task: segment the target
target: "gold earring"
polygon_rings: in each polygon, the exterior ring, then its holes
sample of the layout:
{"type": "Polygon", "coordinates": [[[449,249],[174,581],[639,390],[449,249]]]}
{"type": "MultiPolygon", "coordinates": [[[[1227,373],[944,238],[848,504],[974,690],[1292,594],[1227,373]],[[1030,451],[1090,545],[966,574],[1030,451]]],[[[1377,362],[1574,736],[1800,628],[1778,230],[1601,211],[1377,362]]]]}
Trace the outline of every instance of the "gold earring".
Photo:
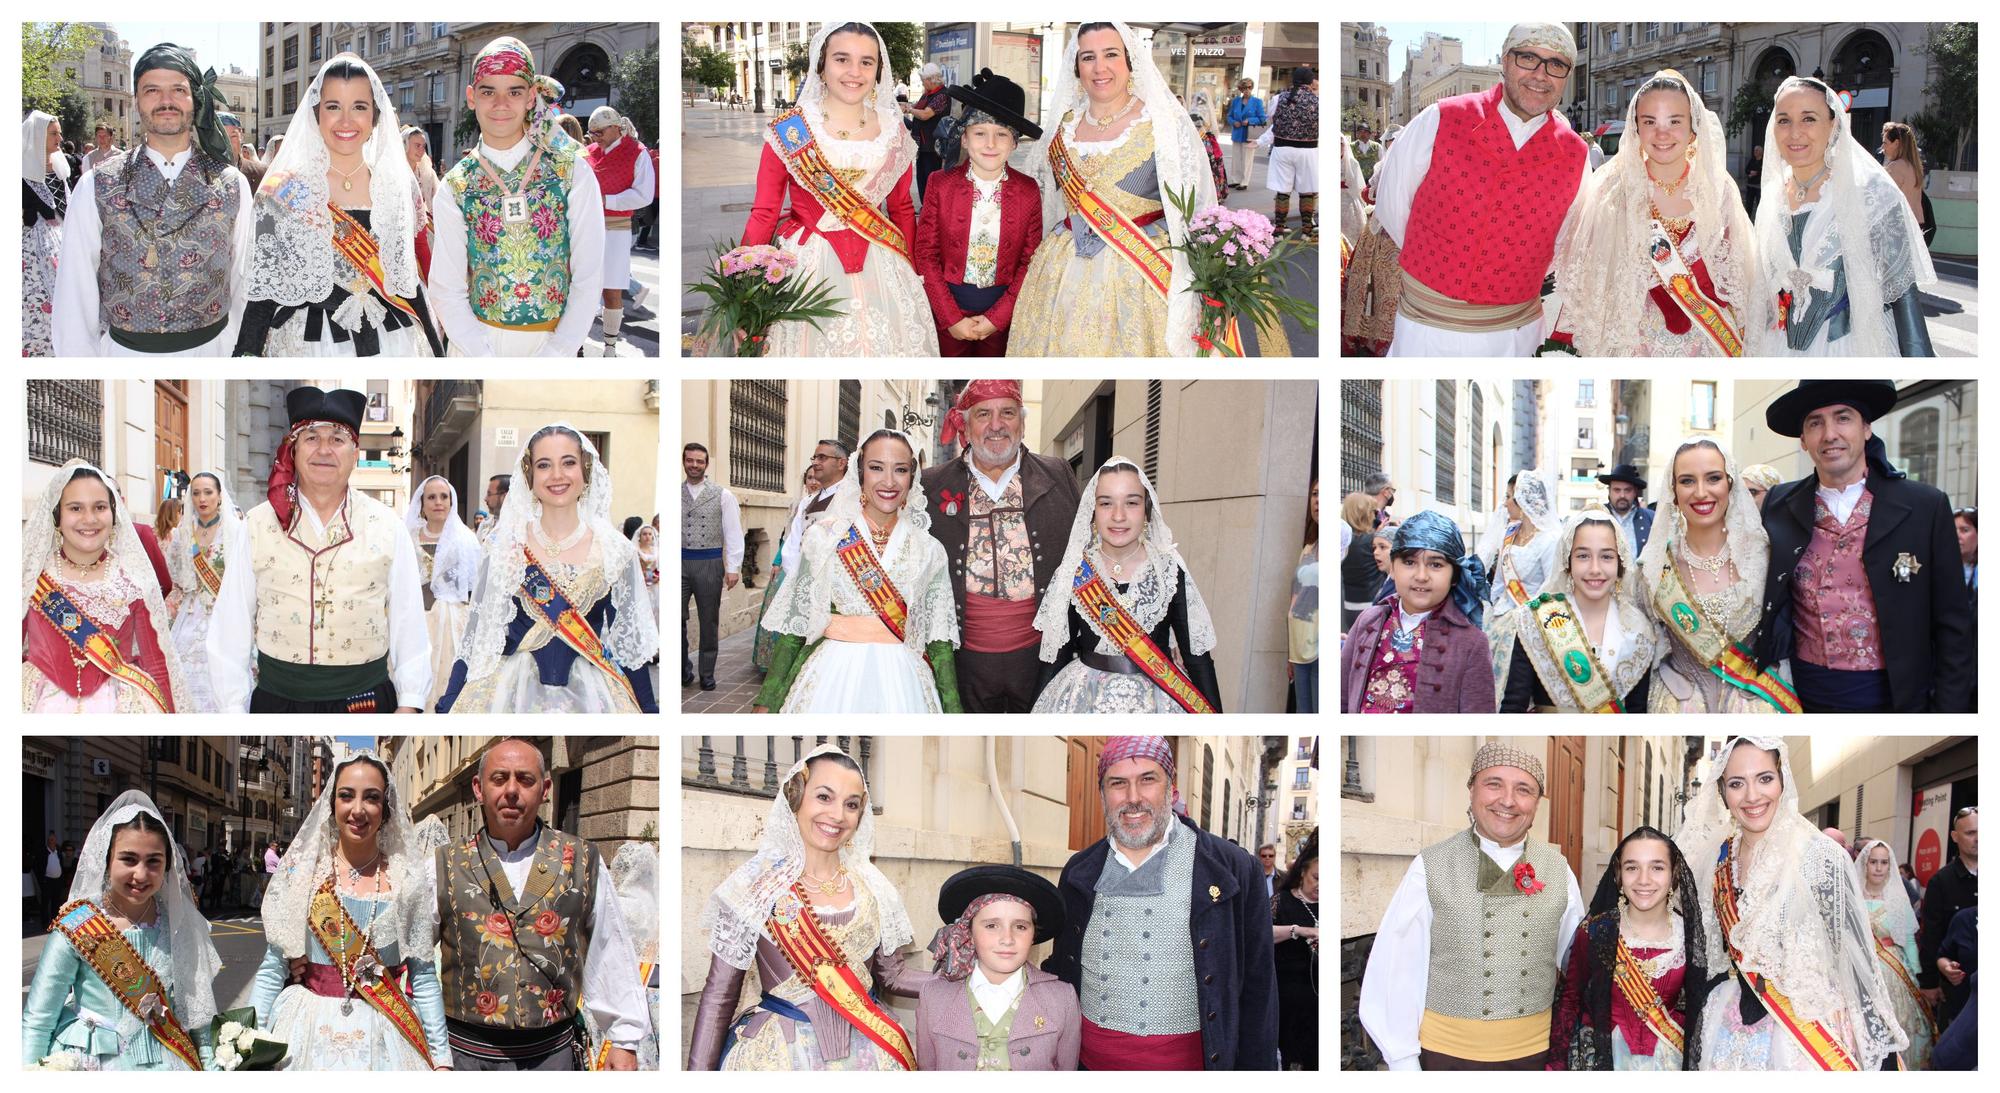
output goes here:
{"type": "Polygon", "coordinates": [[[877,99],[877,91],[871,90],[868,94],[866,100],[867,107],[871,112],[876,109],[877,99]]]}

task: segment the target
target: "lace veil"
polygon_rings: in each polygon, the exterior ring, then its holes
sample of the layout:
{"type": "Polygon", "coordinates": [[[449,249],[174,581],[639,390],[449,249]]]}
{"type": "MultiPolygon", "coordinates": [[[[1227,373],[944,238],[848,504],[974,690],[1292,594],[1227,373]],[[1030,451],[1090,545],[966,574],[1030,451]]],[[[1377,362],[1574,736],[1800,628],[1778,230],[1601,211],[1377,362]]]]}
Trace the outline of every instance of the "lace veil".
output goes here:
{"type": "MultiPolygon", "coordinates": [[[[879,205],[886,200],[904,174],[913,169],[918,153],[915,141],[906,128],[896,98],[895,83],[890,63],[881,63],[878,70],[873,109],[885,137],[894,134],[882,165],[851,185],[869,203],[879,205]]],[[[822,108],[828,88],[816,69],[826,42],[846,22],[827,22],[812,37],[807,58],[808,67],[796,106],[816,141],[824,147],[835,140],[822,121],[822,108]]],[[[765,125],[764,140],[774,151],[780,151],[776,136],[765,125]]],[[[880,35],[872,25],[864,22],[877,41],[881,42],[880,35]]]]}
{"type": "Polygon", "coordinates": [[[462,603],[470,601],[482,556],[480,543],[458,514],[459,496],[454,485],[441,475],[432,475],[419,483],[406,510],[405,522],[414,543],[427,522],[422,510],[422,495],[431,480],[443,482],[451,492],[451,509],[437,542],[430,588],[438,599],[462,603]]]}
{"type": "MultiPolygon", "coordinates": [[[[1615,695],[1621,699],[1634,689],[1664,651],[1663,639],[1649,611],[1644,610],[1638,578],[1638,567],[1632,553],[1632,545],[1622,525],[1605,508],[1593,507],[1566,517],[1562,523],[1552,572],[1538,592],[1575,597],[1570,566],[1576,536],[1586,524],[1603,524],[1612,530],[1623,576],[1616,581],[1613,591],[1613,607],[1632,642],[1631,650],[1611,672],[1615,695]]],[[[1531,658],[1540,660],[1548,656],[1544,642],[1530,641],[1525,646],[1531,658]]]]}
{"type": "MultiPolygon", "coordinates": [[[[1177,548],[1153,486],[1143,469],[1126,457],[1115,455],[1100,467],[1083,489],[1064,556],[1040,604],[1033,624],[1042,634],[1039,656],[1043,662],[1054,663],[1070,640],[1069,612],[1073,602],[1073,579],[1088,550],[1093,564],[1119,601],[1143,630],[1150,632],[1168,613],[1180,574],[1187,573],[1185,584],[1191,648],[1186,652],[1197,655],[1211,651],[1217,643],[1211,615],[1177,548]],[[1129,590],[1121,595],[1111,581],[1108,567],[1097,557],[1094,518],[1097,483],[1106,470],[1135,471],[1144,487],[1151,509],[1141,536],[1147,553],[1144,571],[1129,582],[1129,590]]],[[[1091,614],[1077,612],[1101,641],[1109,642],[1102,623],[1091,614]]]]}
{"type": "Polygon", "coordinates": [[[1516,477],[1513,496],[1526,521],[1533,525],[1536,534],[1526,543],[1508,547],[1505,542],[1505,520],[1490,521],[1480,551],[1482,558],[1491,552],[1490,570],[1494,576],[1490,595],[1502,615],[1509,613],[1513,603],[1505,587],[1506,578],[1501,566],[1503,558],[1521,578],[1530,594],[1546,581],[1559,565],[1556,550],[1564,528],[1557,510],[1556,486],[1553,474],[1523,468],[1516,477]]]}
{"type": "Polygon", "coordinates": [[[24,117],[22,125],[23,139],[23,180],[46,190],[46,179],[51,172],[66,180],[70,177],[67,159],[58,152],[46,152],[48,128],[58,121],[55,117],[39,110],[32,110],[24,117]]]}
{"type": "Polygon", "coordinates": [[[660,851],[657,845],[642,841],[629,841],[622,845],[609,866],[620,909],[638,957],[643,962],[658,964],[660,924],[658,879],[660,851]]]}
{"type": "MultiPolygon", "coordinates": [[[[758,941],[768,937],[764,929],[778,897],[796,882],[804,870],[805,848],[795,814],[781,792],[774,796],[757,849],[750,859],[731,873],[710,897],[699,919],[699,928],[710,931],[710,951],[734,968],[749,970],[753,965],[758,941]]],[[[841,863],[855,881],[868,887],[877,904],[881,934],[878,952],[889,956],[913,939],[913,928],[900,894],[872,861],[877,828],[864,778],[865,803],[857,830],[838,852],[841,863]]],[[[816,747],[788,769],[780,782],[781,787],[805,768],[814,757],[830,754],[846,754],[829,742],[816,747]]],[[[865,960],[870,954],[848,953],[850,960],[865,960]]]]}
{"type": "Polygon", "coordinates": [[[1712,437],[1692,436],[1680,442],[1669,462],[1667,488],[1656,525],[1639,560],[1642,604],[1649,602],[1667,567],[1685,549],[1686,521],[1674,499],[1674,466],[1680,454],[1697,445],[1713,445],[1723,452],[1730,485],[1725,519],[1727,552],[1739,578],[1730,588],[1729,605],[1719,622],[1731,640],[1743,640],[1760,621],[1765,581],[1770,559],[1769,538],[1755,502],[1751,499],[1735,459],[1712,437]]]}
{"type": "MultiPolygon", "coordinates": [[[[1806,284],[1830,292],[1835,259],[1844,259],[1854,345],[1852,356],[1900,356],[1899,344],[1884,310],[1912,288],[1936,284],[1937,275],[1913,212],[1891,177],[1851,132],[1852,118],[1824,83],[1793,75],[1780,84],[1773,102],[1800,87],[1820,91],[1837,125],[1823,160],[1829,175],[1806,225],[1798,264],[1793,261],[1787,235],[1792,212],[1784,193],[1795,181],[1791,166],[1779,155],[1767,153],[1766,199],[1761,202],[1755,223],[1765,291],[1752,314],[1759,334],[1758,355],[1778,355],[1788,351],[1785,332],[1777,328],[1777,292],[1787,288],[1801,295],[1806,284]]],[[[1778,147],[1775,110],[1766,128],[1765,147],[1774,152],[1778,147]]]]}
{"type": "MultiPolygon", "coordinates": [[[[1908,898],[1899,869],[1900,862],[1892,846],[1882,839],[1867,839],[1862,842],[1853,861],[1854,881],[1866,900],[1866,859],[1873,847],[1880,846],[1890,854],[1889,872],[1881,899],[1884,906],[1884,918],[1892,937],[1899,943],[1904,939],[1915,939],[1918,927],[1915,910],[1908,898]]],[[[1919,969],[1909,969],[1914,976],[1919,969]]]]}
{"type": "Polygon", "coordinates": [[[659,554],[658,550],[659,536],[657,530],[650,524],[641,524],[639,528],[635,529],[630,539],[642,567],[648,569],[657,569],[659,554]],[[646,540],[650,531],[651,549],[647,549],[646,540]]]}
{"type": "MultiPolygon", "coordinates": [[[[171,544],[162,543],[162,548],[166,553],[169,571],[177,587],[190,590],[196,587],[192,555],[197,548],[193,532],[197,519],[190,494],[185,501],[187,518],[182,527],[183,534],[177,534],[171,544]]],[[[228,564],[227,550],[244,521],[225,479],[220,471],[208,470],[195,473],[190,481],[190,490],[193,480],[208,476],[215,484],[219,495],[216,528],[211,547],[223,550],[223,566],[228,564]]]]}

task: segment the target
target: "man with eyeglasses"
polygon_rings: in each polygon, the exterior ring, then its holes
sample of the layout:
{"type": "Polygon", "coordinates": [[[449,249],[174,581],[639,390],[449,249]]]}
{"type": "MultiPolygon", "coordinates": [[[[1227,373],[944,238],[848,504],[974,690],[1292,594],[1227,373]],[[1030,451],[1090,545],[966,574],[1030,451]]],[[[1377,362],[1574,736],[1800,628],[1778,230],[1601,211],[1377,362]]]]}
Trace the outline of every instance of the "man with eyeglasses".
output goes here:
{"type": "Polygon", "coordinates": [[[1383,156],[1374,216],[1402,250],[1403,288],[1389,356],[1529,357],[1543,344],[1541,290],[1561,227],[1566,223],[1588,168],[1588,149],[1556,107],[1562,97],[1577,51],[1572,33],[1561,23],[1522,23],[1510,29],[1501,53],[1501,83],[1487,91],[1448,98],[1423,109],[1383,156]]]}
{"type": "Polygon", "coordinates": [[[1919,950],[1919,986],[1934,1008],[1943,1003],[1942,1019],[1947,1020],[1962,1007],[1971,989],[1970,977],[1958,962],[1940,952],[1953,917],[1962,909],[1978,906],[1978,810],[1976,806],[1958,809],[1951,820],[1950,840],[1958,852],[1929,879],[1920,911],[1919,950]]]}

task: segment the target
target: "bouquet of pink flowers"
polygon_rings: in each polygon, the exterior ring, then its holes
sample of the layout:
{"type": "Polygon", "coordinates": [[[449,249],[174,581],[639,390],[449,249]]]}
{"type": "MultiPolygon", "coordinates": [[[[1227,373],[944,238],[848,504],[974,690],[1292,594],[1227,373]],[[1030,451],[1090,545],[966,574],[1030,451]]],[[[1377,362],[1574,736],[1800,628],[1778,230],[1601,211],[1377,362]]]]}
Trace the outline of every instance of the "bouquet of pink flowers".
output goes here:
{"type": "Polygon", "coordinates": [[[1195,337],[1201,357],[1216,351],[1227,356],[1242,356],[1243,350],[1237,331],[1240,321],[1261,328],[1275,325],[1280,316],[1291,316],[1309,328],[1316,327],[1316,302],[1289,297],[1273,279],[1278,267],[1304,247],[1297,239],[1278,239],[1270,220],[1258,212],[1216,204],[1196,211],[1192,189],[1186,192],[1168,191],[1167,195],[1186,224],[1186,241],[1161,248],[1186,253],[1193,276],[1188,291],[1196,293],[1201,302],[1199,326],[1195,337]]]}
{"type": "Polygon", "coordinates": [[[767,330],[776,323],[790,321],[813,322],[844,314],[825,282],[800,274],[797,256],[772,245],[725,247],[718,244],[714,262],[704,279],[688,287],[710,298],[699,335],[713,341],[735,338],[735,356],[762,356],[767,330]]]}

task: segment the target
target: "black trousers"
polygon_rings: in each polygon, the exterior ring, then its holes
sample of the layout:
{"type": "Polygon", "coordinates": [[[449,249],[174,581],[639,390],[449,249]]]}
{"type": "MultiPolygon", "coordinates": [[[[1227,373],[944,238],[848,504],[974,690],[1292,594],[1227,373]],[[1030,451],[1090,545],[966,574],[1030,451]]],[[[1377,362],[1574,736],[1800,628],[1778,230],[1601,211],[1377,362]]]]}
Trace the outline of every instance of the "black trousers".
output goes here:
{"type": "Polygon", "coordinates": [[[953,654],[962,704],[966,713],[1026,713],[1031,711],[1039,690],[1041,667],[1039,645],[1031,644],[1021,649],[1003,653],[979,653],[961,649],[953,654]]]}

